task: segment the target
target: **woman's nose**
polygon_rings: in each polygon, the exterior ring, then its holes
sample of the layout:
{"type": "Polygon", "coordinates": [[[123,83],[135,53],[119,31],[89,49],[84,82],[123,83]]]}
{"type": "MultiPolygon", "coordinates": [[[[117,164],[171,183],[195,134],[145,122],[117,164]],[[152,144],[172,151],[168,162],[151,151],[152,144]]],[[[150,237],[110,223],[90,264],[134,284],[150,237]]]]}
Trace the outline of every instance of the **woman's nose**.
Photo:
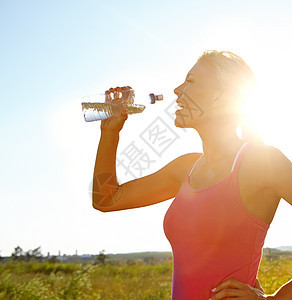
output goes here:
{"type": "Polygon", "coordinates": [[[178,96],[181,95],[182,91],[182,88],[183,84],[174,89],[174,93],[178,96]]]}

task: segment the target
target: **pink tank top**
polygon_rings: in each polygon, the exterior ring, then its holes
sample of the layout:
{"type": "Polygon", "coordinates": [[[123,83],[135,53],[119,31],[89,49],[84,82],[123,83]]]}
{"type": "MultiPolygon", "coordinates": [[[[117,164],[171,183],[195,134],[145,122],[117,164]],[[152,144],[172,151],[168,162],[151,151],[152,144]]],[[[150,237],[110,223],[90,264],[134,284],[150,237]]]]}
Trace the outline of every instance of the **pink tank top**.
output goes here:
{"type": "Polygon", "coordinates": [[[187,175],[177,195],[167,211],[164,220],[164,231],[172,247],[173,255],[173,269],[172,300],[209,300],[214,294],[210,291],[221,282],[231,278],[241,281],[254,286],[261,258],[264,241],[269,225],[249,211],[243,204],[240,198],[238,183],[238,172],[243,155],[249,145],[245,142],[235,157],[231,172],[221,181],[202,189],[194,189],[189,182],[189,175],[192,169],[187,175]]]}

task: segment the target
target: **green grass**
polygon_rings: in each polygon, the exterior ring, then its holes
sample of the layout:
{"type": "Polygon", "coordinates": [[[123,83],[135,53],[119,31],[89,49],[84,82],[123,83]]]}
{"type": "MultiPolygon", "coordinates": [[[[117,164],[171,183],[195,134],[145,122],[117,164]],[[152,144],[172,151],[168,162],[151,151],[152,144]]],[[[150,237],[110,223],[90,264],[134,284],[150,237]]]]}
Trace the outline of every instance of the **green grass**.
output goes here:
{"type": "Polygon", "coordinates": [[[258,278],[263,288],[267,294],[271,294],[275,292],[279,287],[288,281],[292,279],[292,254],[288,254],[282,256],[275,260],[269,261],[264,257],[261,262],[259,271],[258,278]]]}
{"type": "MultiPolygon", "coordinates": [[[[108,300],[115,299],[121,300],[142,299],[152,300],[161,299],[170,299],[171,293],[172,267],[171,259],[163,263],[151,265],[145,264],[139,261],[121,265],[115,265],[107,264],[103,266],[90,264],[86,265],[69,263],[63,264],[59,263],[53,264],[46,262],[42,263],[34,262],[11,262],[0,265],[0,299],[34,300],[35,299],[104,299],[108,300]]],[[[261,263],[258,277],[266,293],[272,293],[276,290],[284,283],[291,279],[292,269],[292,257],[288,255],[281,257],[274,257],[269,261],[265,256],[261,263]]]]}

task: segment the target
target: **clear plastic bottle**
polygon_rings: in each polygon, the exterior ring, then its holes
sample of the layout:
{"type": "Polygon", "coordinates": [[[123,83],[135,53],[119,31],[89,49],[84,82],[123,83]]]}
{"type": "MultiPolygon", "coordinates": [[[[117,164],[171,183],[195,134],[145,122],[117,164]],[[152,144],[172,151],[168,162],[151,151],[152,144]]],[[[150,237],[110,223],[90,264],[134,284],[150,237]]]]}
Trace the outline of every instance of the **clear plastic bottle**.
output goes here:
{"type": "MultiPolygon", "coordinates": [[[[126,107],[129,115],[130,114],[142,113],[146,107],[140,104],[134,104],[135,92],[131,87],[127,86],[128,87],[117,87],[114,89],[112,88],[105,92],[105,94],[99,94],[103,97],[105,102],[82,102],[82,109],[84,116],[85,121],[89,122],[107,119],[113,115],[120,115],[121,110],[126,107]]],[[[153,104],[157,101],[163,100],[163,95],[154,95],[153,93],[149,95],[151,102],[149,103],[153,104]]],[[[88,96],[87,98],[93,98],[88,96]]]]}

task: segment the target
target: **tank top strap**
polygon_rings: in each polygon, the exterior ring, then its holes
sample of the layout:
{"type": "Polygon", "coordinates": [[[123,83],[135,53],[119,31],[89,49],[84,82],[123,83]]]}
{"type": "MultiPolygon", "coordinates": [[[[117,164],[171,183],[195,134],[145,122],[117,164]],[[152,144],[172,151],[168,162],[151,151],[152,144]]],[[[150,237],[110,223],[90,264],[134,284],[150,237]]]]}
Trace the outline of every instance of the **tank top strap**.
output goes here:
{"type": "Polygon", "coordinates": [[[248,142],[244,142],[243,144],[237,153],[236,157],[235,158],[231,169],[231,173],[235,171],[236,172],[237,172],[240,166],[241,162],[243,158],[243,155],[246,150],[247,149],[249,144],[248,142]]]}
{"type": "Polygon", "coordinates": [[[187,178],[188,178],[197,164],[199,160],[203,157],[204,154],[202,153],[193,165],[192,167],[188,173],[186,177],[187,178]]]}

